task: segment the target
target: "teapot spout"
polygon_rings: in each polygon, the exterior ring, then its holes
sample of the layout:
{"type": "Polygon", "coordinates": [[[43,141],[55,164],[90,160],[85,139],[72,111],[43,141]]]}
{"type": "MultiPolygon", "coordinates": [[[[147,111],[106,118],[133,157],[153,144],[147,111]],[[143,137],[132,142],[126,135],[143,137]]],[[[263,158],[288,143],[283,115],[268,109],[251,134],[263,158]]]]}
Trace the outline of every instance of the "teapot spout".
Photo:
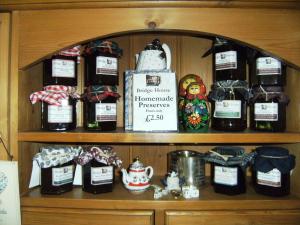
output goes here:
{"type": "Polygon", "coordinates": [[[122,174],[122,179],[123,183],[128,185],[129,183],[128,178],[128,174],[126,169],[122,168],[121,170],[122,174]]]}
{"type": "Polygon", "coordinates": [[[169,70],[171,69],[171,51],[168,45],[164,43],[163,42],[162,47],[166,55],[166,69],[169,70]]]}

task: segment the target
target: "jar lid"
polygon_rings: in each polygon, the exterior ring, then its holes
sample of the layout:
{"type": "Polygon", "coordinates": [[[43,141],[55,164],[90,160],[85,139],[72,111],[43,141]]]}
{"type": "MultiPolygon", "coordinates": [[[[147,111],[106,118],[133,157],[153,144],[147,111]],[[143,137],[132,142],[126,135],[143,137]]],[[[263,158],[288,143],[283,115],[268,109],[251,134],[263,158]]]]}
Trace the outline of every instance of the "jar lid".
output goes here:
{"type": "Polygon", "coordinates": [[[224,81],[219,81],[213,84],[212,87],[211,91],[210,91],[208,96],[209,100],[216,101],[221,101],[226,99],[226,93],[229,91],[235,92],[235,91],[241,94],[247,102],[250,99],[251,95],[251,93],[248,87],[248,83],[246,81],[240,80],[222,80],[224,81]]]}
{"type": "Polygon", "coordinates": [[[119,49],[118,43],[114,42],[115,41],[103,40],[96,40],[87,44],[83,52],[83,56],[85,56],[93,54],[100,52],[103,53],[107,53],[115,55],[117,57],[121,57],[123,53],[123,51],[120,47],[119,49]]]}
{"type": "Polygon", "coordinates": [[[283,147],[271,146],[263,146],[255,149],[255,151],[257,155],[255,158],[254,163],[253,165],[255,170],[258,170],[265,173],[270,171],[275,168],[279,170],[282,173],[289,173],[295,166],[295,157],[294,155],[290,155],[288,149],[282,148],[283,147]]]}
{"type": "Polygon", "coordinates": [[[117,92],[117,88],[116,86],[98,85],[94,85],[92,86],[88,86],[85,90],[84,94],[81,95],[81,99],[84,100],[86,100],[90,102],[99,102],[109,97],[112,97],[116,99],[116,100],[121,97],[120,96],[117,92]]]}
{"type": "Polygon", "coordinates": [[[251,161],[255,154],[256,153],[245,153],[245,151],[242,147],[230,146],[219,146],[214,148],[210,151],[206,153],[205,160],[212,163],[217,163],[226,166],[237,165],[244,169],[248,166],[249,162],[251,161]]]}
{"type": "Polygon", "coordinates": [[[289,102],[289,97],[283,93],[283,87],[279,86],[263,86],[259,85],[261,86],[254,86],[252,89],[252,98],[249,100],[253,103],[255,103],[258,98],[263,98],[267,101],[273,100],[277,100],[278,102],[288,104],[289,102]]]}

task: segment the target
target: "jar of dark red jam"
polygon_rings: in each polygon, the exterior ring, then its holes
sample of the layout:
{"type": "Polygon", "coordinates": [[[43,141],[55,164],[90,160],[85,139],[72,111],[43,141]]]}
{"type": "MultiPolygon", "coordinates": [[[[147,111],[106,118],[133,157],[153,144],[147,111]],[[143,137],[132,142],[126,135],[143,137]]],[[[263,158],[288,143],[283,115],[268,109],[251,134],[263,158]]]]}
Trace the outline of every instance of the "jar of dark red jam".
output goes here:
{"type": "Polygon", "coordinates": [[[77,100],[70,97],[69,98],[61,100],[61,105],[57,106],[58,105],[53,105],[46,102],[42,102],[42,127],[44,130],[53,131],[65,131],[72,130],[76,129],[76,106],[77,100]]]}
{"type": "Polygon", "coordinates": [[[253,96],[250,102],[250,125],[251,129],[260,131],[279,132],[283,132],[286,127],[286,107],[290,99],[283,93],[283,88],[279,86],[261,86],[253,88],[253,96]]]}
{"type": "MultiPolygon", "coordinates": [[[[41,190],[40,188],[42,194],[60,194],[66,192],[71,191],[73,187],[73,180],[74,176],[75,168],[74,158],[78,156],[82,149],[81,147],[63,146],[46,146],[41,148],[41,151],[34,156],[33,161],[38,162],[32,165],[39,165],[41,172],[41,190]]],[[[38,177],[34,178],[38,180],[38,177]]],[[[33,176],[35,174],[33,171],[33,176]]]]}
{"type": "Polygon", "coordinates": [[[227,147],[221,146],[223,147],[217,147],[212,150],[206,158],[206,162],[207,161],[211,163],[211,182],[213,186],[216,193],[220,193],[230,195],[234,195],[241,194],[246,192],[246,167],[248,163],[250,157],[246,159],[244,149],[239,147],[227,147]]]}
{"type": "Polygon", "coordinates": [[[114,172],[115,170],[113,165],[109,166],[94,159],[91,160],[91,161],[83,166],[82,167],[82,187],[83,191],[89,192],[95,194],[108,192],[112,192],[115,176],[114,172]]]}
{"type": "Polygon", "coordinates": [[[247,129],[247,102],[249,98],[249,93],[248,86],[247,82],[243,81],[234,81],[228,80],[226,81],[220,81],[215,83],[212,87],[212,89],[208,96],[211,103],[212,112],[211,115],[211,125],[213,129],[225,131],[241,131],[247,129]]]}
{"type": "Polygon", "coordinates": [[[247,55],[246,48],[234,42],[218,38],[216,38],[213,44],[213,50],[212,48],[213,56],[213,80],[214,82],[226,80],[246,80],[246,63],[247,55]]]}
{"type": "Polygon", "coordinates": [[[284,148],[280,147],[268,146],[264,146],[256,148],[256,152],[257,154],[255,158],[254,163],[252,167],[252,179],[255,191],[260,194],[272,196],[284,196],[290,194],[290,177],[291,171],[295,166],[295,155],[290,155],[288,150],[284,148]]]}
{"type": "Polygon", "coordinates": [[[284,63],[277,59],[261,53],[254,51],[252,58],[248,61],[250,61],[249,63],[250,85],[253,86],[257,85],[268,86],[273,85],[280,86],[284,86],[286,83],[286,66],[284,63]]]}
{"type": "Polygon", "coordinates": [[[41,168],[41,193],[44,194],[59,194],[70,191],[73,189],[73,185],[74,169],[74,164],[73,160],[68,162],[61,165],[59,165],[47,168],[41,168]]]}
{"type": "Polygon", "coordinates": [[[77,86],[77,56],[53,55],[50,59],[46,59],[43,64],[43,84],[44,86],[51,85],[55,85],[59,84],[60,85],[73,86],[77,86]]]}
{"type": "Polygon", "coordinates": [[[118,66],[119,62],[119,58],[123,51],[119,48],[117,43],[109,41],[96,41],[88,44],[84,52],[85,70],[84,69],[85,81],[85,86],[96,85],[118,85],[119,79],[119,70],[118,66]]]}
{"type": "Polygon", "coordinates": [[[115,167],[117,166],[119,167],[122,163],[110,146],[88,146],[86,150],[82,152],[76,160],[77,163],[82,166],[82,189],[87,192],[95,194],[109,192],[111,192],[113,189],[115,177],[115,167]]]}
{"type": "Polygon", "coordinates": [[[117,121],[117,99],[121,96],[116,92],[117,88],[114,86],[89,86],[86,90],[83,98],[84,104],[84,126],[86,130],[97,131],[108,131],[116,129],[117,121]]]}

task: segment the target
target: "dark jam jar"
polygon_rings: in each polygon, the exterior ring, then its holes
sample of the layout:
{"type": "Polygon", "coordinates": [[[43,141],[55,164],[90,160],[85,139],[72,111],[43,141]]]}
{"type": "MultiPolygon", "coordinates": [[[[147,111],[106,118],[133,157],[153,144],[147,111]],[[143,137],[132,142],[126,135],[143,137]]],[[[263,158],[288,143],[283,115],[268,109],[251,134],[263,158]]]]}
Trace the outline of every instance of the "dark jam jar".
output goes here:
{"type": "Polygon", "coordinates": [[[43,84],[44,86],[51,85],[55,85],[59,84],[60,85],[73,86],[77,86],[77,56],[53,55],[51,59],[46,59],[43,64],[43,84]]]}
{"type": "Polygon", "coordinates": [[[112,151],[112,147],[108,146],[89,146],[85,147],[85,151],[81,152],[81,153],[76,160],[77,164],[82,165],[82,187],[83,191],[89,192],[95,194],[109,192],[111,192],[113,189],[115,177],[115,168],[116,166],[120,167],[122,162],[117,156],[115,152],[112,151]]]}
{"type": "Polygon", "coordinates": [[[247,55],[246,48],[235,43],[234,42],[218,38],[214,42],[212,51],[213,53],[213,80],[214,82],[226,80],[246,80],[246,63],[247,55]]]}
{"type": "Polygon", "coordinates": [[[114,172],[114,166],[111,165],[109,166],[103,163],[99,162],[94,159],[91,160],[91,161],[83,166],[82,167],[82,187],[83,191],[84,191],[95,194],[108,192],[112,192],[115,177],[114,172]]]}
{"type": "Polygon", "coordinates": [[[239,147],[216,147],[211,151],[207,157],[206,155],[206,161],[209,161],[211,164],[211,182],[213,186],[216,193],[220,193],[230,195],[234,195],[241,194],[246,192],[246,171],[247,159],[243,156],[245,156],[244,149],[239,147]],[[221,154],[224,158],[220,157],[221,154]]]}
{"type": "Polygon", "coordinates": [[[85,94],[83,95],[84,107],[84,126],[86,130],[97,131],[108,131],[116,129],[117,121],[117,99],[121,96],[115,91],[117,90],[115,86],[90,86],[85,90],[85,94]]]}
{"type": "Polygon", "coordinates": [[[66,99],[61,100],[61,105],[53,105],[46,102],[42,102],[42,127],[44,130],[53,131],[65,131],[72,130],[76,129],[76,106],[77,100],[70,97],[66,99]]]}
{"type": "Polygon", "coordinates": [[[280,86],[284,86],[286,83],[286,65],[279,60],[277,59],[261,53],[254,51],[252,57],[249,61],[249,66],[250,82],[251,86],[259,85],[268,86],[273,85],[280,86]]]}
{"type": "Polygon", "coordinates": [[[61,165],[54,166],[47,168],[41,168],[41,193],[44,194],[59,194],[73,190],[74,165],[74,164],[73,160],[70,161],[61,165]]]}
{"type": "Polygon", "coordinates": [[[85,69],[85,86],[94,85],[118,85],[119,79],[118,70],[119,58],[123,51],[119,48],[117,43],[109,41],[96,41],[88,44],[85,49],[84,53],[85,69]]]}
{"type": "Polygon", "coordinates": [[[290,175],[291,171],[295,166],[295,155],[290,155],[288,150],[280,147],[266,146],[256,148],[257,155],[252,168],[252,179],[254,186],[256,192],[264,195],[275,196],[284,196],[290,194],[290,175]]]}
{"type": "Polygon", "coordinates": [[[286,107],[290,99],[283,93],[283,88],[279,86],[263,86],[253,88],[253,96],[250,102],[250,125],[251,129],[260,131],[281,132],[285,131],[286,125],[286,107]]]}
{"type": "Polygon", "coordinates": [[[208,96],[211,103],[212,112],[211,117],[211,125],[213,129],[225,131],[241,131],[247,128],[247,102],[249,98],[249,93],[248,86],[247,82],[243,81],[233,81],[230,80],[226,81],[220,81],[214,84],[211,91],[208,96]]]}

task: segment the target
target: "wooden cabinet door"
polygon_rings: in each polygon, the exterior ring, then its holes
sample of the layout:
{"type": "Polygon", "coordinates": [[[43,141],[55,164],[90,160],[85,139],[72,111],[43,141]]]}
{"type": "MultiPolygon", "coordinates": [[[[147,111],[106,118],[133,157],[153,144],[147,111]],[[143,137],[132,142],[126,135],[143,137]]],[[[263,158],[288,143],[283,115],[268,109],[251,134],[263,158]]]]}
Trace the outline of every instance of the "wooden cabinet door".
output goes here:
{"type": "Polygon", "coordinates": [[[166,211],[166,225],[186,225],[190,224],[205,225],[300,225],[300,210],[250,210],[248,211],[186,211],[182,212],[178,211],[166,211]]]}
{"type": "Polygon", "coordinates": [[[135,225],[152,225],[154,220],[154,215],[153,211],[125,210],[99,210],[91,209],[89,210],[57,208],[38,208],[26,207],[22,209],[22,225],[82,225],[86,224],[99,225],[128,225],[126,224],[135,225]]]}

